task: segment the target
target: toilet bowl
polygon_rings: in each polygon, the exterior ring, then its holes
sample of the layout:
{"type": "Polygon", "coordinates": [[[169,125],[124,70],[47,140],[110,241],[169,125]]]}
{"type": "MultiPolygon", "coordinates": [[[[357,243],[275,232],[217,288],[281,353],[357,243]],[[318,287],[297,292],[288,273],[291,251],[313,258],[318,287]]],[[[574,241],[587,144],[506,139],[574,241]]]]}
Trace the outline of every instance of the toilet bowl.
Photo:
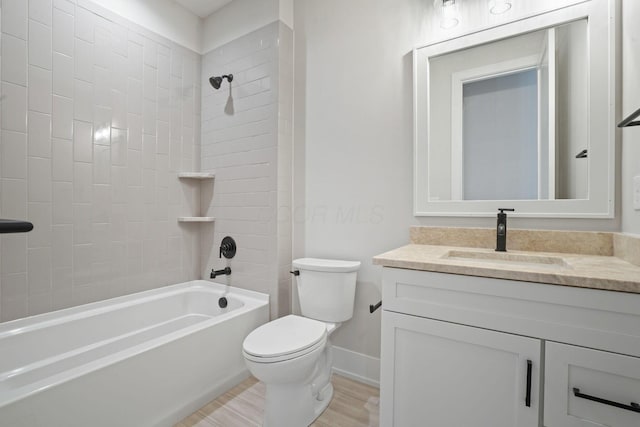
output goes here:
{"type": "Polygon", "coordinates": [[[294,269],[299,272],[296,276],[302,316],[290,315],[269,322],[257,328],[248,335],[243,344],[243,353],[247,367],[254,376],[266,384],[265,409],[263,427],[307,427],[326,409],[333,395],[333,388],[331,384],[332,351],[329,337],[341,324],[352,317],[355,292],[356,272],[360,266],[360,262],[314,259],[306,258],[293,261],[294,269]]]}

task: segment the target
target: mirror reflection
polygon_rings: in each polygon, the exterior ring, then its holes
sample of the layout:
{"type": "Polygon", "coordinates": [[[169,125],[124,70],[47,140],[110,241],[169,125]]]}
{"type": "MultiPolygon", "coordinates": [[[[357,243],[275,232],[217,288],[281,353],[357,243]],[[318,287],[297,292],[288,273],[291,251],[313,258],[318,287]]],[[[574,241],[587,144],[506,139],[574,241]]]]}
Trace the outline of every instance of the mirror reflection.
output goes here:
{"type": "Polygon", "coordinates": [[[428,199],[432,201],[451,200],[532,200],[587,199],[589,190],[588,83],[587,18],[570,23],[465,49],[429,57],[429,137],[428,160],[429,182],[428,199]]]}

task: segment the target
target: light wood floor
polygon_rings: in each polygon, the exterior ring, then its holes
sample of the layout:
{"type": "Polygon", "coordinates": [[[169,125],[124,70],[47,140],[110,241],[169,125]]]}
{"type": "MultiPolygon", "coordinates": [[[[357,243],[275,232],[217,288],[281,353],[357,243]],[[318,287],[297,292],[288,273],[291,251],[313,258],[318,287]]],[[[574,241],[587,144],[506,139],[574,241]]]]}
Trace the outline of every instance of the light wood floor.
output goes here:
{"type": "MultiPolygon", "coordinates": [[[[208,404],[180,422],[174,427],[260,427],[262,423],[262,418],[264,403],[265,385],[251,377],[246,380],[225,394],[208,404]]],[[[329,406],[324,412],[311,426],[315,427],[379,427],[379,389],[334,374],[332,382],[334,386],[334,396],[329,406]]]]}

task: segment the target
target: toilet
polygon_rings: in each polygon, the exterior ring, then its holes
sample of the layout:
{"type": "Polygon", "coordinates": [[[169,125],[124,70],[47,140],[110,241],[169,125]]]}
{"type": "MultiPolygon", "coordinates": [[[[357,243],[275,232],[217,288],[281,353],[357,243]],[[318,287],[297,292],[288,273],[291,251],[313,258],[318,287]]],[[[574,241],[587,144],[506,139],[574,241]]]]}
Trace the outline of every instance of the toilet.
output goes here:
{"type": "Polygon", "coordinates": [[[329,337],[343,322],[349,320],[353,315],[357,271],[361,262],[308,258],[293,260],[293,265],[302,316],[290,315],[269,322],[252,331],[244,340],[243,353],[247,367],[252,374],[266,385],[265,408],[263,427],[304,427],[310,425],[327,407],[333,396],[333,387],[331,383],[332,352],[329,337]]]}

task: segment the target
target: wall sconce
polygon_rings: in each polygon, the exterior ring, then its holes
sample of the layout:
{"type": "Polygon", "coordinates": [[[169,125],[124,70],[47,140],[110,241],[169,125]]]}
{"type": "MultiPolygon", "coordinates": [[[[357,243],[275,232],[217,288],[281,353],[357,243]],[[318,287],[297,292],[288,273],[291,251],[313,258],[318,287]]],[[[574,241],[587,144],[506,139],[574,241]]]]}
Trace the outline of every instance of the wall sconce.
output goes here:
{"type": "Polygon", "coordinates": [[[434,0],[434,8],[437,12],[439,8],[440,18],[440,24],[441,28],[445,29],[449,29],[457,26],[459,22],[457,5],[456,4],[456,0],[434,0]]]}
{"type": "Polygon", "coordinates": [[[490,0],[489,3],[490,13],[495,14],[501,14],[507,12],[512,6],[511,2],[508,0],[490,0]]]}

